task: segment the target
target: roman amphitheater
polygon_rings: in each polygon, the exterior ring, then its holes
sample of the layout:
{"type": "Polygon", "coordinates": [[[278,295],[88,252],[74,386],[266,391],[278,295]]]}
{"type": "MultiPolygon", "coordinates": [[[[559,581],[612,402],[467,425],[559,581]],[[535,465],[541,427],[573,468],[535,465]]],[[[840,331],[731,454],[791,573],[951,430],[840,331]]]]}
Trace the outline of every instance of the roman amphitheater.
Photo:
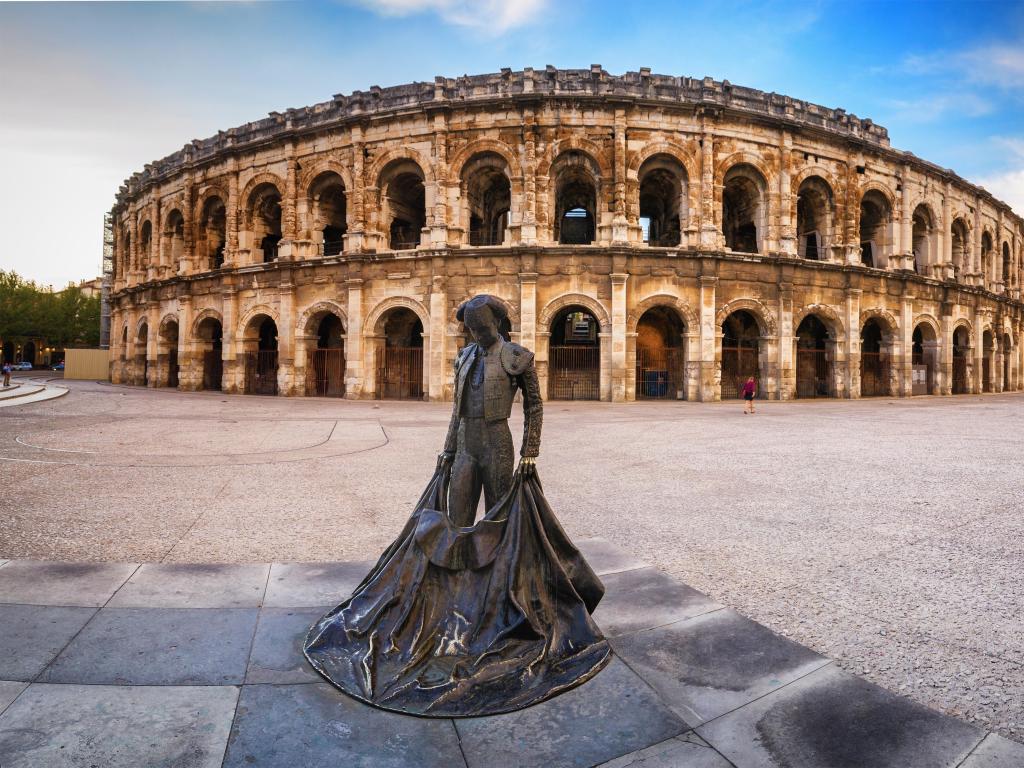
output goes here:
{"type": "Polygon", "coordinates": [[[479,292],[493,293],[508,306],[507,335],[535,352],[543,390],[550,399],[628,400],[650,398],[710,401],[732,397],[748,374],[758,377],[760,396],[775,399],[995,392],[1024,389],[1021,288],[1024,223],[1006,204],[950,171],[891,147],[885,128],[841,110],[706,79],[653,75],[647,68],[615,77],[596,65],[587,70],[528,69],[361,91],[229,129],[146,166],[122,186],[113,209],[115,261],[110,372],[113,382],[245,393],[443,400],[451,397],[452,362],[466,336],[454,316],[459,303],[479,292]]]}

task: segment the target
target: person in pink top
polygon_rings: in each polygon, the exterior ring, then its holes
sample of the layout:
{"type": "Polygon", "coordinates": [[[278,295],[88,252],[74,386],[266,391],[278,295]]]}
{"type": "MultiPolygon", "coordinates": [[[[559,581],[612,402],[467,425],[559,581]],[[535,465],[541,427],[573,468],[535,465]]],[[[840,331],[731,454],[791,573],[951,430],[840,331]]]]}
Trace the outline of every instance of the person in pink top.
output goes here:
{"type": "Polygon", "coordinates": [[[754,377],[750,376],[745,383],[742,390],[742,396],[745,401],[744,414],[748,412],[752,414],[755,412],[754,405],[754,399],[757,387],[754,377]]]}

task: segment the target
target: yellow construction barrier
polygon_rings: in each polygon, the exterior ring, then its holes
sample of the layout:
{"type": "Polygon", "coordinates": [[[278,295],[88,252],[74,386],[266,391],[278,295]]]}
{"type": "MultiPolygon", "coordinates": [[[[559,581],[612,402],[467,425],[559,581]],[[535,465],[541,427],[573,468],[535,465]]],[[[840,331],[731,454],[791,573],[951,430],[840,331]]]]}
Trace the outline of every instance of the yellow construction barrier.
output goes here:
{"type": "Polygon", "coordinates": [[[65,349],[65,364],[64,379],[95,380],[109,380],[109,372],[110,354],[108,349],[65,349]]]}

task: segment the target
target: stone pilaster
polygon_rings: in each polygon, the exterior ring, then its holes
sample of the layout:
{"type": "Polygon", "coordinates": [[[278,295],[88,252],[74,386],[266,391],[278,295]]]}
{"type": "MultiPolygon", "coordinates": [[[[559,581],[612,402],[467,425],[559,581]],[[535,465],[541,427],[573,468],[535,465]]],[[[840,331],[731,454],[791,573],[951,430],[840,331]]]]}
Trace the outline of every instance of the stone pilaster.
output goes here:
{"type": "MultiPolygon", "coordinates": [[[[446,278],[441,274],[435,274],[431,281],[429,347],[425,363],[428,367],[428,399],[433,402],[446,400],[446,393],[451,394],[450,369],[446,364],[447,330],[448,323],[446,278]]],[[[437,258],[435,266],[438,272],[443,273],[443,259],[437,258]]]]}
{"type": "Polygon", "coordinates": [[[611,401],[616,402],[623,402],[626,397],[626,360],[627,282],[629,275],[625,273],[614,273],[610,275],[611,281],[611,321],[612,325],[611,350],[611,401]]]}
{"type": "Polygon", "coordinates": [[[278,294],[278,368],[277,372],[279,393],[283,395],[292,395],[296,394],[298,383],[295,379],[295,370],[296,366],[294,333],[295,329],[295,287],[291,280],[291,275],[283,275],[278,294]]]}
{"type": "Polygon", "coordinates": [[[718,350],[720,331],[716,323],[716,286],[719,279],[715,276],[703,275],[698,278],[700,297],[699,313],[700,317],[700,340],[699,363],[700,378],[699,399],[703,401],[716,401],[721,399],[721,373],[719,364],[716,359],[718,350]]]}
{"type": "Polygon", "coordinates": [[[372,361],[368,368],[364,362],[364,350],[363,339],[365,332],[363,325],[363,280],[359,278],[351,278],[345,282],[347,289],[347,314],[348,326],[346,330],[346,369],[345,373],[346,389],[345,399],[361,399],[367,389],[365,378],[372,369],[372,361]]]}
{"type": "Polygon", "coordinates": [[[795,330],[793,320],[794,309],[793,298],[793,286],[791,282],[779,283],[778,301],[778,399],[783,400],[794,399],[796,390],[795,330]]]}
{"type": "Polygon", "coordinates": [[[858,288],[847,288],[845,292],[846,305],[845,310],[846,317],[845,322],[847,329],[848,388],[850,398],[861,398],[861,378],[860,374],[861,360],[860,311],[862,290],[858,288]]]}

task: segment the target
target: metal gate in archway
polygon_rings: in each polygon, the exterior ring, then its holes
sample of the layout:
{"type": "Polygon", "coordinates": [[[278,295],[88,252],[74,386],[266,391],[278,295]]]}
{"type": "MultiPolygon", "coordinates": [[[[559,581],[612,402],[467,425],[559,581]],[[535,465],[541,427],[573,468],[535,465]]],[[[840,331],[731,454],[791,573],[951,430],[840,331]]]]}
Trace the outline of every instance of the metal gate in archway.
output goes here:
{"type": "Polygon", "coordinates": [[[223,368],[222,351],[218,349],[203,351],[203,390],[216,391],[222,389],[222,376],[223,368]]]}
{"type": "Polygon", "coordinates": [[[991,353],[984,355],[982,362],[982,391],[985,393],[990,393],[993,391],[992,382],[992,373],[993,361],[991,353]]]}
{"type": "Polygon", "coordinates": [[[952,394],[966,394],[968,390],[967,357],[960,355],[954,355],[952,362],[952,394]]]}
{"type": "Polygon", "coordinates": [[[830,397],[831,373],[831,363],[828,358],[826,349],[797,349],[796,386],[796,397],[801,398],[830,397]]]}
{"type": "Polygon", "coordinates": [[[167,386],[171,388],[176,388],[179,383],[178,351],[176,346],[171,346],[168,352],[168,379],[167,386]]]}
{"type": "Polygon", "coordinates": [[[278,352],[274,350],[261,350],[257,352],[250,352],[245,355],[245,394],[274,395],[278,394],[278,382],[277,378],[278,366],[278,352]]]}
{"type": "Polygon", "coordinates": [[[636,399],[683,399],[685,390],[683,378],[683,351],[681,347],[666,347],[658,349],[645,347],[638,347],[637,352],[636,377],[636,399]]]}
{"type": "Polygon", "coordinates": [[[723,347],[722,352],[721,377],[721,399],[738,398],[747,379],[751,377],[758,378],[758,349],[750,347],[723,347]]]}
{"type": "Polygon", "coordinates": [[[600,348],[595,346],[567,345],[549,347],[549,373],[548,398],[552,400],[600,400],[600,348]]]}
{"type": "Polygon", "coordinates": [[[890,396],[888,360],[884,358],[880,352],[861,352],[861,397],[890,396]]]}
{"type": "Polygon", "coordinates": [[[385,347],[378,350],[376,361],[376,399],[423,399],[423,347],[385,347]]]}
{"type": "Polygon", "coordinates": [[[311,396],[342,397],[345,393],[345,359],[344,350],[339,348],[309,350],[307,357],[306,378],[306,395],[311,396]]]}

